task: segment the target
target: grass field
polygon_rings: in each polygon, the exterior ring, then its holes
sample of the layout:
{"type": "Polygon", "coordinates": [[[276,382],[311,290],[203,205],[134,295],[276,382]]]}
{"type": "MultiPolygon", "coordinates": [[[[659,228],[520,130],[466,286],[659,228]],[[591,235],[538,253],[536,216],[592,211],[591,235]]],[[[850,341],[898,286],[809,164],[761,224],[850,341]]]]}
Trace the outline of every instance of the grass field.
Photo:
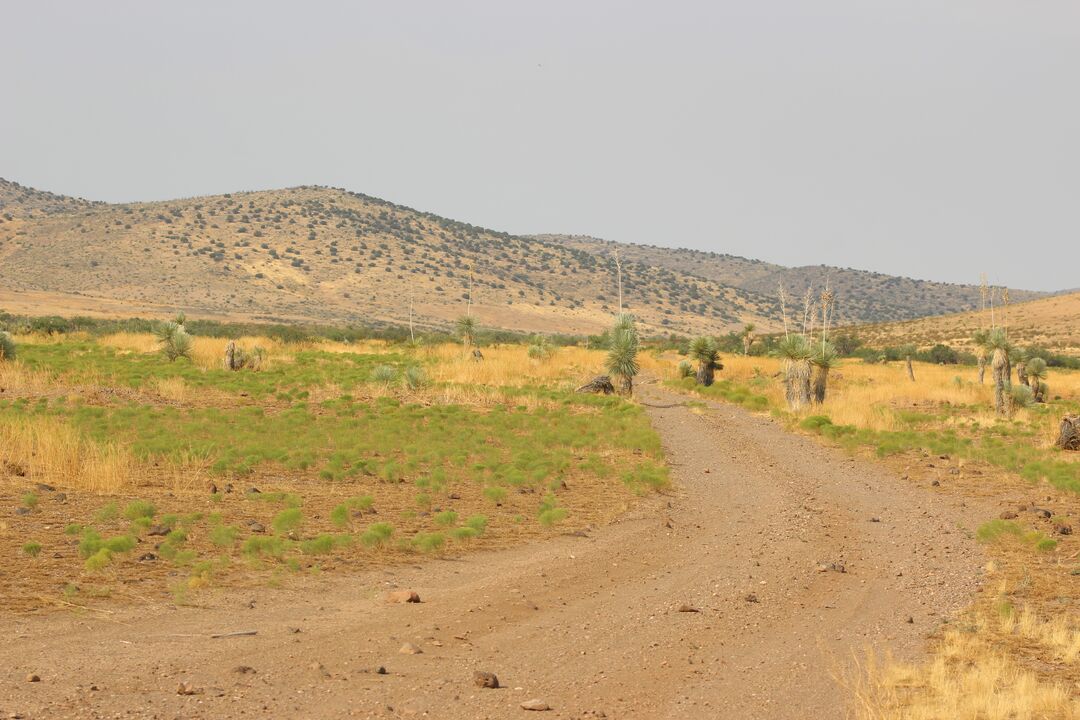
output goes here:
{"type": "Polygon", "coordinates": [[[659,441],[639,406],[620,398],[574,394],[574,386],[601,369],[602,352],[560,347],[544,360],[530,359],[523,345],[484,348],[485,361],[475,363],[457,344],[406,349],[375,342],[352,345],[328,342],[288,343],[243,337],[238,344],[267,353],[260,371],[222,369],[225,340],[196,337],[191,359],[165,360],[152,335],[120,334],[100,338],[20,336],[18,361],[0,364],[0,491],[13,513],[0,523],[0,546],[13,564],[0,592],[0,607],[18,610],[119,599],[173,598],[183,603],[207,587],[281,581],[293,572],[321,572],[403,561],[419,553],[452,554],[498,546],[605,522],[625,509],[636,496],[664,488],[668,481],[659,441]]]}
{"type": "Polygon", "coordinates": [[[678,380],[674,358],[665,372],[666,384],[687,393],[719,399],[770,414],[793,428],[893,465],[904,478],[933,484],[940,492],[1001,502],[1002,514],[989,517],[973,534],[985,546],[989,557],[984,588],[966,619],[940,627],[931,661],[924,665],[899,664],[871,657],[865,675],[849,683],[860,701],[861,718],[927,720],[934,718],[1077,718],[1076,696],[1080,690],[1080,611],[1076,589],[1080,578],[1080,546],[1072,532],[1080,518],[1080,457],[1057,450],[1053,444],[1062,414],[1080,412],[1080,371],[1059,370],[1049,375],[1049,403],[1018,408],[1007,421],[995,417],[991,383],[979,384],[975,367],[914,364],[915,383],[908,379],[903,362],[881,365],[848,359],[831,372],[827,401],[793,415],[786,407],[778,358],[726,357],[721,379],[708,389],[695,385],[692,378],[678,380]]]}

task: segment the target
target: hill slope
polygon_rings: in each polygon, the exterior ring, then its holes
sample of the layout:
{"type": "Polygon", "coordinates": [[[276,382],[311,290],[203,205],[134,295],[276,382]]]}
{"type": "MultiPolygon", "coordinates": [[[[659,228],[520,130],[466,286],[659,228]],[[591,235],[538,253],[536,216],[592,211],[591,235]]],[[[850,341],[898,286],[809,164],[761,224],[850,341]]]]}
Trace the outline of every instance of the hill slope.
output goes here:
{"type": "MultiPolygon", "coordinates": [[[[117,205],[73,201],[48,194],[15,191],[8,217],[0,215],[0,261],[5,269],[6,305],[27,293],[61,307],[116,306],[117,300],[154,312],[181,308],[198,315],[259,319],[299,319],[329,322],[406,322],[411,301],[418,323],[442,325],[463,314],[471,287],[474,314],[487,326],[536,331],[596,332],[608,326],[618,303],[615,266],[611,260],[559,244],[487,230],[338,189],[302,187],[171,201],[117,205]]],[[[770,326],[771,299],[661,267],[624,262],[624,305],[639,316],[649,331],[721,332],[749,319],[770,326]]]]}
{"type": "MultiPolygon", "coordinates": [[[[617,248],[622,258],[641,264],[667,268],[676,272],[695,275],[760,296],[776,298],[781,280],[790,296],[800,298],[808,287],[822,288],[827,281],[837,296],[840,322],[852,323],[901,321],[926,316],[975,309],[980,305],[979,286],[926,281],[855,269],[824,266],[787,267],[731,255],[687,249],[675,249],[644,245],[625,245],[586,236],[539,235],[535,237],[607,257],[617,248]]],[[[1010,289],[1013,300],[1018,302],[1043,297],[1046,293],[1010,289]]]]}
{"type": "MultiPolygon", "coordinates": [[[[1021,345],[1035,345],[1062,352],[1080,352],[1080,326],[1076,323],[1080,313],[1080,293],[1070,293],[1014,304],[1005,309],[995,308],[994,319],[998,325],[1007,324],[1010,340],[1021,345]]],[[[990,325],[990,310],[924,318],[900,323],[864,325],[846,328],[869,345],[875,347],[894,346],[911,342],[923,348],[942,343],[958,348],[969,348],[974,331],[990,325]]]]}
{"type": "MultiPolygon", "coordinates": [[[[794,297],[812,283],[821,288],[827,275],[840,301],[841,319],[848,322],[892,320],[974,307],[978,288],[917,281],[858,271],[823,268],[788,268],[727,255],[610,243],[590,238],[563,236],[513,236],[436,216],[364,195],[327,187],[302,187],[146,203],[107,204],[56,195],[0,180],[0,256],[5,278],[0,301],[7,310],[40,314],[166,314],[181,308],[193,315],[233,319],[404,324],[412,315],[420,326],[443,326],[463,314],[471,290],[473,312],[483,326],[530,331],[592,333],[607,328],[619,302],[613,249],[618,246],[622,263],[624,307],[638,315],[647,332],[722,333],[754,321],[762,332],[779,328],[781,319],[776,287],[781,277],[794,297]]],[[[1015,291],[1015,300],[1036,295],[1015,291]]]]}

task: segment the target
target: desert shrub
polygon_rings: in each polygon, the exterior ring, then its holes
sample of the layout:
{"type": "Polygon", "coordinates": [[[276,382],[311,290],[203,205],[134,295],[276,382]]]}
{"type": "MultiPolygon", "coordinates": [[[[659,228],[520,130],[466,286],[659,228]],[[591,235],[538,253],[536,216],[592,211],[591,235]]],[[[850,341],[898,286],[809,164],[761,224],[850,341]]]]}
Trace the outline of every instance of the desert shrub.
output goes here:
{"type": "Polygon", "coordinates": [[[25,554],[31,557],[35,557],[40,554],[42,547],[40,543],[33,541],[29,541],[22,546],[22,549],[25,554]]]}
{"type": "Polygon", "coordinates": [[[694,370],[693,366],[689,361],[684,359],[679,362],[677,367],[678,377],[682,379],[688,378],[694,375],[694,370]]]}
{"type": "Polygon", "coordinates": [[[485,532],[487,524],[487,517],[483,515],[470,516],[465,522],[465,526],[475,531],[477,535],[482,534],[485,532]]]}
{"type": "Polygon", "coordinates": [[[1014,407],[1028,407],[1034,402],[1034,392],[1031,387],[1024,385],[1013,385],[1010,390],[1012,401],[1014,407]]]}
{"type": "Polygon", "coordinates": [[[554,351],[546,336],[538,334],[533,336],[527,350],[528,356],[532,359],[541,361],[549,359],[554,351]]]}
{"type": "Polygon", "coordinates": [[[346,504],[343,503],[336,506],[331,510],[330,517],[332,523],[338,527],[345,527],[349,521],[349,510],[346,504]]]}

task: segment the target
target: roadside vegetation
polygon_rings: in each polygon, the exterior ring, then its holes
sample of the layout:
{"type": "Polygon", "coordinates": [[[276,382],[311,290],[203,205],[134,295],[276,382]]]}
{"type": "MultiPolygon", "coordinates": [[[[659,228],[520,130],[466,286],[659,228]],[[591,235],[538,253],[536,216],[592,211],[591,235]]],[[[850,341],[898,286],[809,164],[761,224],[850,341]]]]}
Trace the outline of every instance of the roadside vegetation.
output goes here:
{"type": "MultiPolygon", "coordinates": [[[[262,336],[204,337],[180,316],[147,332],[11,334],[0,367],[0,491],[8,498],[0,545],[19,579],[0,590],[0,604],[15,610],[159,597],[181,603],[216,586],[283,581],[291,575],[407,561],[418,554],[454,555],[607,522],[639,497],[663,489],[669,484],[660,444],[641,407],[617,395],[576,394],[577,384],[608,366],[611,350],[565,346],[539,335],[521,343],[479,345],[482,330],[459,323],[458,342],[403,342],[262,336]]],[[[632,318],[621,318],[624,386],[642,364],[657,369],[660,361],[638,354],[632,318]]]]}

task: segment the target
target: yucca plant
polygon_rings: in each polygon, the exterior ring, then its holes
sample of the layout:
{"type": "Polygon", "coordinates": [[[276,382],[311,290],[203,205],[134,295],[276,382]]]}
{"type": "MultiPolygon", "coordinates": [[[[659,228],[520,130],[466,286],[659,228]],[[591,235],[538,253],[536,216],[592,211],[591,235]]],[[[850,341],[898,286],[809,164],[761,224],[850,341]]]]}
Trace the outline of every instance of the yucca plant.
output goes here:
{"type": "Polygon", "coordinates": [[[1044,403],[1048,389],[1047,385],[1044,381],[1047,375],[1047,365],[1044,359],[1040,357],[1033,357],[1027,363],[1027,374],[1030,380],[1030,386],[1033,392],[1033,400],[1037,403],[1044,403]]]}
{"type": "Polygon", "coordinates": [[[474,318],[467,315],[459,318],[456,323],[456,329],[458,335],[466,349],[472,346],[475,340],[476,324],[474,318]]]}
{"type": "Polygon", "coordinates": [[[404,370],[403,379],[406,388],[413,391],[420,389],[427,384],[427,377],[423,369],[418,366],[410,366],[404,370]]]}
{"type": "Polygon", "coordinates": [[[382,364],[373,368],[370,376],[372,381],[385,385],[390,385],[393,381],[397,379],[398,373],[394,366],[382,364]]]}
{"type": "Polygon", "coordinates": [[[797,411],[809,404],[811,399],[811,359],[813,355],[813,350],[811,344],[803,334],[788,334],[777,344],[777,353],[783,360],[784,372],[785,396],[789,407],[792,411],[797,411]]]}
{"type": "Polygon", "coordinates": [[[639,373],[639,365],[637,359],[637,355],[639,348],[639,341],[634,318],[630,315],[619,315],[611,332],[607,357],[605,365],[608,372],[613,376],[619,379],[619,393],[627,395],[631,395],[633,391],[633,378],[639,373]]]}
{"type": "Polygon", "coordinates": [[[554,350],[544,335],[537,334],[532,336],[527,352],[528,356],[532,359],[540,361],[547,360],[553,354],[554,350]]]}
{"type": "Polygon", "coordinates": [[[826,398],[829,371],[835,366],[838,360],[838,354],[832,344],[827,342],[823,342],[819,345],[814,343],[814,353],[810,360],[813,367],[812,394],[814,403],[820,404],[824,402],[826,398]]]}
{"type": "Polygon", "coordinates": [[[190,359],[193,345],[192,337],[187,334],[183,324],[171,321],[162,324],[156,332],[162,353],[172,362],[181,357],[190,359]]]}
{"type": "Polygon", "coordinates": [[[696,378],[696,383],[707,387],[713,385],[715,370],[723,367],[718,363],[719,351],[715,342],[711,337],[703,336],[695,339],[691,344],[689,350],[690,357],[698,363],[696,378]]]}
{"type": "Polygon", "coordinates": [[[1004,417],[1011,415],[1011,380],[1010,345],[1004,330],[999,328],[992,331],[988,334],[986,347],[991,356],[991,367],[994,384],[994,390],[995,410],[998,415],[1004,417]]]}
{"type": "Polygon", "coordinates": [[[742,342],[744,356],[748,355],[751,348],[756,338],[755,332],[756,326],[752,323],[746,323],[740,335],[742,342]]]}
{"type": "Polygon", "coordinates": [[[907,374],[910,381],[914,382],[915,380],[912,363],[912,357],[916,354],[917,350],[916,346],[912,344],[905,344],[898,349],[899,355],[904,358],[905,361],[907,374]]]}
{"type": "Polygon", "coordinates": [[[973,333],[972,340],[977,360],[978,366],[978,376],[980,385],[984,383],[986,369],[988,361],[988,352],[987,347],[989,336],[989,331],[981,329],[973,333]]]}
{"type": "Polygon", "coordinates": [[[17,350],[16,343],[10,334],[6,331],[0,330],[0,361],[8,361],[16,359],[17,350]]]}
{"type": "Polygon", "coordinates": [[[1015,364],[1018,382],[1023,386],[1029,386],[1029,381],[1027,369],[1027,365],[1029,358],[1028,350],[1021,348],[1015,348],[1012,359],[1015,364]]]}

